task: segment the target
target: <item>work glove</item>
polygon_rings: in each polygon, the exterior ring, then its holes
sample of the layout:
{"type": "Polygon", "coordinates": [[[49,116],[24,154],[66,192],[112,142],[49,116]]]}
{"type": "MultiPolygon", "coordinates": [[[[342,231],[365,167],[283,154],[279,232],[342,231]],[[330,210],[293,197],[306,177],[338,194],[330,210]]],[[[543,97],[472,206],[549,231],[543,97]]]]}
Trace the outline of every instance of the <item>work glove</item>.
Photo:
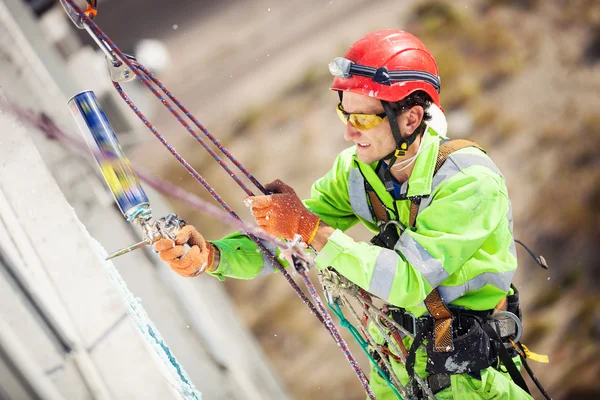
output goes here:
{"type": "Polygon", "coordinates": [[[172,269],[183,277],[194,277],[201,274],[207,270],[212,269],[215,257],[215,249],[214,245],[206,241],[196,228],[190,225],[186,225],[176,235],[175,240],[167,239],[160,239],[154,244],[154,248],[158,253],[161,259],[169,264],[172,269]],[[186,250],[183,244],[188,244],[190,247],[186,250]]]}
{"type": "Polygon", "coordinates": [[[246,198],[246,203],[251,209],[252,213],[256,220],[258,226],[268,233],[278,237],[292,240],[296,234],[302,235],[302,239],[306,244],[310,244],[317,232],[320,219],[317,215],[307,210],[293,189],[280,180],[276,180],[264,186],[273,194],[260,196],[251,196],[246,198]]]}

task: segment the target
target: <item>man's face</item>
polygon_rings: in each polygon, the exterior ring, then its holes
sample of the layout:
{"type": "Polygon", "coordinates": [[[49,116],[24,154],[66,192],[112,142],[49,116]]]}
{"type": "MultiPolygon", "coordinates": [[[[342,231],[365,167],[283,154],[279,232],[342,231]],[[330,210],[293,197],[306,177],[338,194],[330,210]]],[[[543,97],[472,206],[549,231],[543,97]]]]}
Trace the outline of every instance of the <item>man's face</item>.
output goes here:
{"type": "MultiPolygon", "coordinates": [[[[367,130],[360,130],[356,128],[350,123],[347,124],[345,129],[344,138],[348,141],[355,142],[357,149],[357,158],[362,162],[370,164],[381,159],[390,153],[395,150],[396,145],[393,136],[388,119],[386,117],[383,122],[374,128],[367,130]]],[[[384,110],[380,100],[366,96],[350,92],[343,92],[342,108],[348,113],[373,114],[383,113],[384,110]]]]}

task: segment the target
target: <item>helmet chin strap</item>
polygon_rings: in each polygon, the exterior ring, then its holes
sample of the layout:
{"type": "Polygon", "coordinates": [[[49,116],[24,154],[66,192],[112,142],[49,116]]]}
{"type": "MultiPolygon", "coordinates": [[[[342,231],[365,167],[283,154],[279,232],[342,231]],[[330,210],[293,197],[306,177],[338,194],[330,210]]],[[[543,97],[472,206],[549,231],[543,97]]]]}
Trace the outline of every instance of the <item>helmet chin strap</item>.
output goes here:
{"type": "Polygon", "coordinates": [[[389,165],[384,174],[384,184],[387,191],[391,191],[394,189],[391,172],[391,168],[394,164],[397,158],[405,155],[408,149],[416,139],[418,129],[416,129],[409,137],[405,138],[402,137],[399,126],[396,119],[396,114],[397,110],[388,101],[381,100],[385,112],[389,122],[394,139],[396,143],[396,149],[392,152],[383,158],[383,160],[389,160],[389,165]]]}

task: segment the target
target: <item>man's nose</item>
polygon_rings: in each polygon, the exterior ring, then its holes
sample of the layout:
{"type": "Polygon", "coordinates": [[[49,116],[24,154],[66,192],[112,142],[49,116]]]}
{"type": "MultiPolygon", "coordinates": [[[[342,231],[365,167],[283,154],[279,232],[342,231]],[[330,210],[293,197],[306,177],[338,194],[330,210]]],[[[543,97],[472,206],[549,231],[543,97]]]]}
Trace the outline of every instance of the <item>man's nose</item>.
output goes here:
{"type": "Polygon", "coordinates": [[[350,123],[348,121],[344,134],[344,139],[348,141],[353,141],[361,136],[361,132],[350,123]]]}

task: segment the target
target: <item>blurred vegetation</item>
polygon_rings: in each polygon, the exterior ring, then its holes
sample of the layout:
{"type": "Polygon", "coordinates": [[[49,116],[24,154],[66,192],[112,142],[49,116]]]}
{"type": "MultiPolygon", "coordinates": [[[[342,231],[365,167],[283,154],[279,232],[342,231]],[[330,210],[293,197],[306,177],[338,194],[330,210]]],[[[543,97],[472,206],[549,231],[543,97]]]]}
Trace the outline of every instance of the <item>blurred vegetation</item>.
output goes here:
{"type": "Polygon", "coordinates": [[[600,24],[600,6],[598,2],[585,0],[559,0],[554,2],[557,8],[557,11],[554,15],[554,20],[562,26],[567,26],[578,25],[588,27],[592,29],[597,28],[600,24]]]}
{"type": "Polygon", "coordinates": [[[460,107],[467,107],[479,100],[483,91],[490,90],[518,72],[524,65],[526,54],[524,44],[519,41],[515,33],[508,29],[495,17],[481,18],[464,9],[460,9],[451,3],[438,0],[423,2],[415,8],[409,19],[407,30],[415,34],[425,42],[435,56],[439,69],[443,87],[444,107],[448,112],[460,107]]]}

